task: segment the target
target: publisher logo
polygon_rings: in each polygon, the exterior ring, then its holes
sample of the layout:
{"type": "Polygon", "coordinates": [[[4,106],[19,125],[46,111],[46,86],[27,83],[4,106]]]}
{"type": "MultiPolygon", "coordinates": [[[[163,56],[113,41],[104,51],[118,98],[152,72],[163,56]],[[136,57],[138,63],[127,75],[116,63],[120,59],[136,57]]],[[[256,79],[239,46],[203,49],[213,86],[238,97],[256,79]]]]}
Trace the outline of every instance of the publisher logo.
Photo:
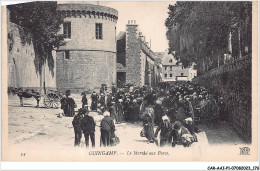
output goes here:
{"type": "Polygon", "coordinates": [[[240,155],[250,155],[250,148],[246,147],[240,147],[240,155]]]}

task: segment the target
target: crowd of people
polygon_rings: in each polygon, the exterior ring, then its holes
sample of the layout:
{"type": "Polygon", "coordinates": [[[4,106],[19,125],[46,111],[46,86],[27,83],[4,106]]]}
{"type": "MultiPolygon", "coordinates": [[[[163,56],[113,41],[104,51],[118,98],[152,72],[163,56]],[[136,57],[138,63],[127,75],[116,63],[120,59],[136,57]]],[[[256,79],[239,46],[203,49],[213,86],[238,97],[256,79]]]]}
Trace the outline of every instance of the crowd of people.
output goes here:
{"type": "MultiPolygon", "coordinates": [[[[201,131],[197,127],[197,121],[206,121],[209,125],[215,123],[218,119],[226,120],[225,105],[223,99],[211,90],[209,90],[202,86],[192,84],[191,82],[183,82],[167,83],[163,82],[153,87],[144,86],[142,87],[130,86],[123,88],[117,88],[113,85],[109,91],[105,84],[102,84],[99,93],[94,91],[91,95],[91,101],[90,110],[95,111],[99,114],[104,116],[99,127],[101,130],[101,146],[108,146],[116,144],[115,128],[115,124],[120,124],[124,122],[135,123],[143,122],[143,128],[141,129],[140,136],[147,138],[147,143],[155,143],[159,146],[174,146],[178,144],[187,147],[198,140],[196,134],[201,131]],[[157,136],[160,131],[160,142],[159,144],[157,136]],[[155,131],[153,129],[157,127],[155,131]]],[[[88,115],[89,110],[88,105],[88,101],[85,91],[82,94],[82,107],[74,118],[73,125],[75,132],[75,146],[79,145],[82,131],[84,135],[87,148],[89,145],[89,136],[92,142],[92,147],[95,147],[95,123],[93,118],[88,115]]],[[[74,116],[75,113],[74,109],[76,106],[74,100],[69,97],[70,92],[66,90],[66,97],[61,100],[61,106],[66,116],[74,116]]]]}

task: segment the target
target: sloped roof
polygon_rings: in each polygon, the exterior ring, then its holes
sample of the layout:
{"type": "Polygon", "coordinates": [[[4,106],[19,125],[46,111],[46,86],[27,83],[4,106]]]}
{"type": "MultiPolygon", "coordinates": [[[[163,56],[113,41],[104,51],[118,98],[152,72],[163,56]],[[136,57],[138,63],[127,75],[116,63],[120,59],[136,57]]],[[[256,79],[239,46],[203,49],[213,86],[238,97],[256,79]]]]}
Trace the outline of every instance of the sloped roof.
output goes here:
{"type": "Polygon", "coordinates": [[[154,52],[156,55],[158,59],[162,59],[164,55],[164,52],[154,52]]]}
{"type": "Polygon", "coordinates": [[[166,50],[166,51],[162,53],[163,52],[158,52],[159,57],[162,59],[162,65],[176,65],[177,61],[172,54],[168,54],[168,50],[166,50]]]}
{"type": "Polygon", "coordinates": [[[120,31],[116,38],[117,40],[121,40],[124,36],[126,33],[127,32],[120,31]]]}

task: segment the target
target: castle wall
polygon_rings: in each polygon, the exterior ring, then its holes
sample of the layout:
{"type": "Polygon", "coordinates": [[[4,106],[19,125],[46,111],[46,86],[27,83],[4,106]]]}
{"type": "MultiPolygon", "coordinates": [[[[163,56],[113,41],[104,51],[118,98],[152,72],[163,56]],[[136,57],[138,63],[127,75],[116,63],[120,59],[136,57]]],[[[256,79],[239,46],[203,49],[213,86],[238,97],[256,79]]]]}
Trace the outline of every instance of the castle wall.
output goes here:
{"type": "MultiPolygon", "coordinates": [[[[8,86],[11,87],[35,88],[40,88],[40,78],[39,74],[36,73],[36,69],[34,63],[35,55],[34,48],[32,43],[28,43],[21,39],[21,33],[25,31],[27,36],[30,37],[31,33],[31,31],[16,24],[12,23],[8,21],[7,25],[8,37],[7,47],[8,49],[8,86]]],[[[52,76],[47,65],[46,64],[45,71],[45,75],[46,87],[49,88],[53,89],[56,87],[55,76],[53,77],[52,76]]],[[[55,52],[54,55],[53,53],[55,62],[55,52]]],[[[54,72],[55,74],[55,70],[54,68],[54,72]]]]}
{"type": "Polygon", "coordinates": [[[58,90],[62,91],[68,89],[73,90],[71,91],[80,93],[82,91],[91,89],[91,90],[100,88],[101,84],[111,85],[116,82],[116,78],[113,75],[117,72],[113,70],[116,66],[115,59],[116,61],[116,54],[114,53],[99,51],[70,51],[70,60],[64,60],[64,51],[57,51],[57,63],[60,63],[57,66],[57,80],[58,90]]]}
{"type": "MultiPolygon", "coordinates": [[[[83,90],[91,90],[100,88],[101,84],[105,84],[109,87],[116,83],[116,33],[117,11],[111,8],[96,5],[86,4],[62,4],[58,6],[58,10],[66,16],[64,22],[71,22],[71,38],[65,38],[66,44],[57,50],[57,86],[58,90],[62,90],[69,89],[76,92],[79,92],[83,90]],[[96,24],[102,24],[102,39],[96,39],[96,24]],[[69,55],[69,59],[65,59],[65,50],[69,55]]],[[[63,25],[60,30],[60,34],[63,34],[63,25]]]]}

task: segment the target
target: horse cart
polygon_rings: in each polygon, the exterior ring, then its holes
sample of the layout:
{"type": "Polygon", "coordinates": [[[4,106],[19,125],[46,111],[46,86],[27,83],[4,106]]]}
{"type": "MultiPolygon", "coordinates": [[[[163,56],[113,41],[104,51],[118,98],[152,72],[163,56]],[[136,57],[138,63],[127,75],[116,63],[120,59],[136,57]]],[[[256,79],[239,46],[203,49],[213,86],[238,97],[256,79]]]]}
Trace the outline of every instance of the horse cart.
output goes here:
{"type": "Polygon", "coordinates": [[[35,107],[39,107],[39,103],[42,98],[43,98],[43,103],[46,108],[58,108],[60,105],[60,101],[63,96],[63,94],[64,93],[53,90],[48,90],[46,94],[43,94],[38,91],[34,89],[26,89],[20,88],[8,87],[8,94],[17,95],[20,99],[20,106],[23,106],[23,98],[34,98],[37,102],[37,106],[35,107]]]}

